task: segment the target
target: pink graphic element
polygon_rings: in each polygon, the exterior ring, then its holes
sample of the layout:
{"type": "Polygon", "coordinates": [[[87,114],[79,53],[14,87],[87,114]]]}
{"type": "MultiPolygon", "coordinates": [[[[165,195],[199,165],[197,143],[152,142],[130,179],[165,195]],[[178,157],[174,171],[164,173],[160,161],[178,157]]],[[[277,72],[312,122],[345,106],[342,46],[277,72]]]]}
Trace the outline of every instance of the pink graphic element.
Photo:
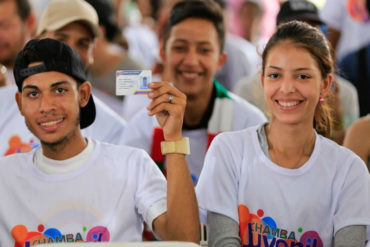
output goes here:
{"type": "Polygon", "coordinates": [[[347,10],[352,19],[358,22],[369,22],[370,20],[370,18],[366,8],[366,0],[347,0],[347,10]]]}
{"type": "Polygon", "coordinates": [[[305,245],[309,246],[322,247],[324,246],[322,241],[319,235],[316,231],[307,231],[301,236],[300,241],[302,243],[305,245]]]}
{"type": "Polygon", "coordinates": [[[86,242],[108,242],[110,239],[110,234],[107,228],[102,226],[97,226],[91,229],[90,229],[86,237],[86,242]]]}

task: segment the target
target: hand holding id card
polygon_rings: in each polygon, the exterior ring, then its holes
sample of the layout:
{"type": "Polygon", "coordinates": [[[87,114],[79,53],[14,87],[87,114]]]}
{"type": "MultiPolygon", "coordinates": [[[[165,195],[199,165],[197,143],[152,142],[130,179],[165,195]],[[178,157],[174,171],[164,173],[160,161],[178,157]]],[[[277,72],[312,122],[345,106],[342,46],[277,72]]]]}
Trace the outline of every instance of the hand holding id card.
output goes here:
{"type": "Polygon", "coordinates": [[[149,87],[149,83],[151,82],[152,78],[152,74],[151,70],[118,70],[120,71],[116,71],[116,95],[119,96],[124,95],[145,94],[150,92],[151,90],[149,87]]]}

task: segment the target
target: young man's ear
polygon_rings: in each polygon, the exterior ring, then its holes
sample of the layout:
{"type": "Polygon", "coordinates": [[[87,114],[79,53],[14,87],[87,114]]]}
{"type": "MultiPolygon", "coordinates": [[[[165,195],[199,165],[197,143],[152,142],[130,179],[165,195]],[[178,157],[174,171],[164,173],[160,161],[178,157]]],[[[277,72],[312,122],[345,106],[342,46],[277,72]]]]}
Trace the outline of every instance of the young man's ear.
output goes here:
{"type": "Polygon", "coordinates": [[[166,60],[165,53],[165,48],[162,46],[164,45],[162,45],[159,52],[160,57],[163,64],[164,64],[166,60]]]}
{"type": "Polygon", "coordinates": [[[227,54],[224,52],[222,52],[219,57],[218,62],[218,66],[217,68],[218,70],[222,68],[222,67],[225,63],[227,60],[227,54]]]}
{"type": "Polygon", "coordinates": [[[15,95],[15,99],[17,103],[18,108],[22,116],[24,116],[22,109],[22,101],[21,96],[22,98],[22,93],[18,91],[17,91],[15,95]]]}
{"type": "Polygon", "coordinates": [[[25,21],[26,29],[26,33],[27,31],[29,36],[30,35],[31,37],[35,35],[37,26],[37,20],[36,16],[33,12],[31,13],[30,14],[25,21]]]}
{"type": "Polygon", "coordinates": [[[80,85],[78,89],[79,93],[79,104],[81,108],[85,107],[87,104],[91,95],[92,86],[91,86],[90,82],[86,81],[80,85]]]}

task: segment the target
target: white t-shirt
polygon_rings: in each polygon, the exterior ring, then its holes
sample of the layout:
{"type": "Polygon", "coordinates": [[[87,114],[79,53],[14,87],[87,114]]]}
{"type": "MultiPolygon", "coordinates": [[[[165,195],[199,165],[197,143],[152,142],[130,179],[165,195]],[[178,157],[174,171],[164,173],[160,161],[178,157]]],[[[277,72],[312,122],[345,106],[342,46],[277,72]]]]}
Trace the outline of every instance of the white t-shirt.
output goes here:
{"type": "Polygon", "coordinates": [[[348,12],[346,5],[349,0],[326,0],[326,3],[320,11],[320,17],[328,26],[333,28],[341,32],[341,36],[337,46],[336,53],[337,59],[340,60],[346,55],[370,43],[370,21],[364,22],[356,21],[352,18],[348,12]]]}
{"type": "MultiPolygon", "coordinates": [[[[17,106],[15,98],[15,94],[17,90],[17,86],[13,85],[12,86],[2,87],[0,89],[0,139],[0,157],[6,154],[11,154],[19,152],[26,152],[40,146],[40,142],[28,129],[25,123],[24,117],[20,113],[17,106]]],[[[93,124],[82,130],[83,135],[104,142],[116,144],[120,144],[122,134],[124,130],[126,123],[123,119],[100,100],[94,96],[94,100],[96,108],[96,118],[93,124]]]]}
{"type": "Polygon", "coordinates": [[[76,169],[67,172],[47,174],[43,172],[34,164],[35,150],[24,154],[17,154],[0,158],[0,195],[1,199],[0,208],[0,246],[27,246],[27,243],[16,245],[15,237],[19,243],[29,240],[31,246],[34,241],[43,242],[45,238],[64,242],[80,240],[92,242],[99,241],[119,242],[130,241],[142,241],[143,219],[151,227],[153,219],[166,212],[166,180],[156,165],[144,151],[129,147],[96,142],[92,154],[86,163],[76,169]]]}
{"type": "Polygon", "coordinates": [[[206,223],[206,212],[210,211],[227,216],[239,223],[242,244],[250,246],[248,238],[253,236],[254,241],[268,242],[270,246],[291,246],[289,242],[294,239],[300,242],[305,246],[332,246],[333,235],[340,229],[350,225],[368,225],[367,240],[370,236],[369,228],[370,222],[370,177],[366,167],[362,160],[349,150],[317,134],[313,153],[307,162],[301,167],[297,169],[289,169],[279,166],[271,161],[263,152],[258,140],[257,131],[258,126],[235,132],[223,133],[216,137],[208,151],[203,169],[196,188],[198,203],[200,208],[202,221],[206,223]]]}
{"type": "Polygon", "coordinates": [[[225,52],[227,55],[227,59],[225,63],[220,70],[218,70],[215,77],[225,88],[231,91],[235,86],[238,81],[242,78],[247,76],[251,76],[257,72],[259,68],[261,63],[261,59],[257,52],[257,48],[246,40],[238,36],[234,35],[230,33],[227,33],[225,43],[225,52]]]}
{"type": "MultiPolygon", "coordinates": [[[[153,134],[153,129],[157,126],[156,117],[149,117],[146,108],[140,112],[130,121],[128,123],[125,129],[122,142],[127,145],[143,149],[150,154],[151,150],[153,134]]],[[[189,137],[190,143],[190,155],[186,156],[187,163],[194,182],[198,180],[199,175],[203,166],[204,157],[207,150],[208,138],[208,132],[206,128],[200,128],[202,129],[188,130],[183,130],[182,135],[185,137],[189,137]]],[[[231,130],[239,130],[265,122],[266,120],[262,112],[258,110],[258,109],[239,97],[229,92],[229,94],[233,103],[233,111],[230,115],[224,112],[224,116],[231,115],[232,119],[231,121],[232,125],[231,130]]]]}

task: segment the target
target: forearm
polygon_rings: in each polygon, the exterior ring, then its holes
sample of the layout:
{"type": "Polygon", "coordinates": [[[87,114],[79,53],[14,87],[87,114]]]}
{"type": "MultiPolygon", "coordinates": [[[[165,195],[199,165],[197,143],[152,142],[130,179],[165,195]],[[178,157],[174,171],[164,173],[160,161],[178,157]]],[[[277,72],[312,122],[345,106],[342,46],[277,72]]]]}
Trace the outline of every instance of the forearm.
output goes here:
{"type": "Polygon", "coordinates": [[[335,234],[335,242],[334,247],[363,247],[365,246],[366,236],[366,226],[362,225],[354,225],[352,226],[348,226],[341,229],[335,234]]]}
{"type": "Polygon", "coordinates": [[[211,212],[207,212],[207,221],[209,237],[208,245],[211,247],[221,247],[225,246],[232,247],[240,247],[239,226],[237,222],[227,216],[211,212]]]}
{"type": "Polygon", "coordinates": [[[184,154],[167,154],[166,158],[167,160],[167,222],[166,227],[169,234],[168,238],[174,240],[181,240],[199,243],[200,239],[200,227],[197,202],[193,185],[184,154]]]}

